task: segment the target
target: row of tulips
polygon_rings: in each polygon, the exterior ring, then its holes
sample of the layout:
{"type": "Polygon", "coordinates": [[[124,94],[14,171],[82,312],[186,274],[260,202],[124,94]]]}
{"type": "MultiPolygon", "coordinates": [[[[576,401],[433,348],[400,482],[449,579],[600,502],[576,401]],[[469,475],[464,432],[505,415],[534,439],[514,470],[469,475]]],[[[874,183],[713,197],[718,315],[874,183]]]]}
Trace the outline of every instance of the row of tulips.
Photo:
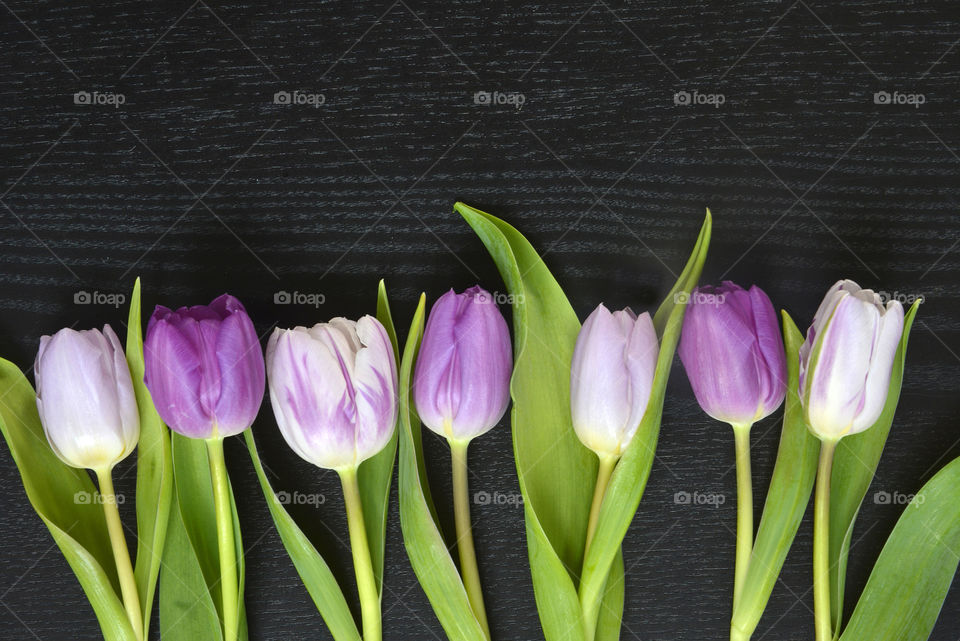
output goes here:
{"type": "MultiPolygon", "coordinates": [[[[219,595],[219,639],[244,639],[242,552],[223,446],[224,439],[244,432],[259,467],[249,434],[267,389],[279,432],[294,453],[317,467],[337,471],[342,484],[365,641],[380,641],[382,566],[364,510],[361,464],[388,452],[387,485],[392,469],[397,426],[401,425],[401,460],[422,464],[411,426],[416,418],[450,445],[459,583],[436,583],[443,564],[423,564],[415,537],[429,537],[431,531],[415,528],[401,464],[401,512],[410,559],[449,637],[491,639],[471,529],[467,463],[468,443],[499,424],[509,404],[514,361],[509,329],[492,296],[478,285],[459,294],[449,290],[432,305],[420,343],[413,328],[401,363],[392,328],[371,315],[273,331],[264,353],[252,322],[239,300],[226,294],[205,305],[172,310],[159,305],[150,317],[141,355],[148,398],[137,398],[138,371],[109,324],[102,331],[65,329],[41,339],[35,366],[36,408],[52,452],[67,466],[91,470],[96,475],[130,638],[147,637],[152,588],[145,590],[128,552],[113,490],[112,469],[137,447],[145,401],[152,404],[164,424],[181,437],[205,444],[215,516],[219,579],[210,596],[219,595]],[[469,608],[468,621],[452,621],[448,615],[460,586],[469,608]]],[[[800,348],[787,349],[770,298],[756,286],[746,290],[731,282],[681,291],[683,314],[678,352],[698,402],[708,415],[732,426],[735,439],[738,503],[731,640],[749,639],[770,594],[738,609],[745,592],[751,556],[756,554],[750,448],[750,426],[775,412],[789,395],[798,398],[806,428],[820,441],[815,504],[813,561],[816,641],[830,641],[839,635],[830,588],[830,485],[832,460],[839,440],[874,426],[887,404],[892,370],[904,330],[904,310],[898,301],[883,304],[878,295],[844,279],[827,291],[800,348]],[[795,389],[789,386],[788,363],[800,368],[795,389]]],[[[576,336],[568,371],[569,407],[562,410],[580,443],[596,455],[596,478],[588,514],[576,539],[583,542],[579,629],[572,638],[597,639],[605,625],[591,574],[609,557],[611,565],[601,571],[600,586],[617,583],[615,558],[592,548],[598,536],[610,547],[611,502],[622,502],[622,477],[638,467],[635,442],[657,428],[664,381],[674,346],[658,317],[625,309],[611,313],[602,303],[590,314],[576,336]]],[[[313,597],[336,638],[350,638],[329,599],[313,597]]],[[[306,565],[278,521],[284,541],[312,595],[319,589],[306,565]]],[[[546,637],[554,636],[543,591],[534,566],[534,582],[546,637]]],[[[518,457],[522,489],[530,482],[518,457]]],[[[527,519],[536,518],[536,508],[528,506],[527,519]]],[[[783,529],[787,547],[794,534],[783,529]]]]}

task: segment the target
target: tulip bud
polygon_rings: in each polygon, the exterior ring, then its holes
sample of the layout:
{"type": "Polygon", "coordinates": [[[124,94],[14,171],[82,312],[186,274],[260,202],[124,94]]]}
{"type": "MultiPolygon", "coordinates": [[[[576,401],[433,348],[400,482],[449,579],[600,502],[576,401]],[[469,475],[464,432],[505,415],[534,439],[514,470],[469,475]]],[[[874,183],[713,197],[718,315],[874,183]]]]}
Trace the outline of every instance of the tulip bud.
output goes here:
{"type": "Polygon", "coordinates": [[[877,421],[886,402],[893,363],[903,330],[904,316],[902,305],[894,300],[884,306],[879,295],[868,289],[862,289],[852,280],[840,280],[830,289],[819,308],[800,351],[800,397],[808,427],[821,440],[837,440],[846,435],[864,431],[877,421]]]}
{"type": "Polygon", "coordinates": [[[572,359],[570,396],[573,427],[582,443],[601,457],[619,457],[634,436],[645,413],[651,392],[659,349],[658,339],[650,316],[646,312],[638,317],[628,308],[612,313],[602,303],[588,317],[578,335],[572,359]]]}
{"type": "Polygon", "coordinates": [[[416,364],[413,394],[418,414],[424,425],[436,433],[449,439],[468,441],[488,431],[500,421],[509,403],[509,384],[512,368],[511,342],[507,324],[490,294],[479,286],[475,286],[458,295],[451,289],[437,300],[429,314],[416,364]]]}
{"type": "Polygon", "coordinates": [[[339,317],[309,328],[299,327],[290,330],[276,329],[268,342],[266,359],[271,403],[281,433],[291,449],[308,462],[323,468],[341,470],[354,468],[383,449],[393,434],[398,416],[397,393],[397,368],[392,345],[384,327],[372,316],[363,316],[358,322],[339,317]]]}
{"type": "Polygon", "coordinates": [[[713,418],[737,426],[750,425],[774,412],[784,400],[786,388],[785,350],[775,311],[769,298],[760,288],[753,286],[747,291],[728,280],[718,287],[705,286],[694,290],[686,312],[678,351],[698,402],[705,412],[713,418]]]}
{"type": "Polygon", "coordinates": [[[145,381],[160,417],[175,432],[191,438],[219,438],[238,434],[252,425],[263,398],[265,383],[264,362],[258,338],[252,322],[240,301],[226,293],[205,306],[183,307],[174,312],[158,305],[150,319],[144,344],[145,360],[145,381]]]}
{"type": "Polygon", "coordinates": [[[55,454],[66,464],[73,467],[107,471],[132,452],[139,438],[139,415],[129,369],[119,340],[109,325],[105,325],[102,333],[98,330],[75,331],[68,328],[62,329],[53,336],[42,336],[35,367],[38,412],[47,438],[55,454]]]}

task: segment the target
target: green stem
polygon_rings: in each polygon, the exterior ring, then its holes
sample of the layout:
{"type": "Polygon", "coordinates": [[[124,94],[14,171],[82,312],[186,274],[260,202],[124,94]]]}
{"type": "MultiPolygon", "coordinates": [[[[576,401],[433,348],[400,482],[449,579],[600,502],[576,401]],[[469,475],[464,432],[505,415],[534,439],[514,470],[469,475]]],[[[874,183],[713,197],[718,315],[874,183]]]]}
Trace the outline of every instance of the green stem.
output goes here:
{"type": "Polygon", "coordinates": [[[100,496],[119,579],[122,597],[128,619],[138,641],[143,640],[143,623],[140,603],[133,569],[120,518],[110,469],[96,470],[98,479],[100,496]]]}
{"type": "Polygon", "coordinates": [[[483,600],[482,589],[472,533],[472,525],[470,513],[467,456],[468,440],[449,439],[451,454],[452,475],[456,532],[461,573],[468,598],[476,618],[484,632],[486,638],[491,639],[483,600]]]}
{"type": "Polygon", "coordinates": [[[206,440],[214,497],[216,516],[220,571],[221,575],[220,587],[221,591],[224,641],[236,641],[238,636],[239,614],[239,595],[233,518],[229,482],[224,456],[223,439],[215,437],[206,440]]]}
{"type": "Polygon", "coordinates": [[[814,551],[813,556],[815,631],[815,641],[832,641],[833,637],[830,603],[829,523],[830,507],[830,484],[834,452],[838,441],[822,440],[821,444],[816,486],[814,514],[814,551]]]}
{"type": "MultiPolygon", "coordinates": [[[[599,455],[599,461],[598,472],[588,522],[584,553],[584,564],[595,533],[604,497],[614,468],[619,460],[618,456],[606,455],[608,456],[599,455]]],[[[602,596],[601,590],[606,583],[597,586],[597,590],[584,590],[582,584],[580,594],[585,636],[587,641],[593,641],[596,633],[596,628],[602,596]]]]}
{"type": "Polygon", "coordinates": [[[364,641],[381,641],[382,637],[381,608],[380,595],[372,564],[361,500],[356,468],[345,468],[338,471],[344,493],[353,562],[361,606],[363,637],[364,641]]]}
{"type": "Polygon", "coordinates": [[[733,606],[735,610],[743,591],[753,547],[753,500],[750,451],[750,424],[733,425],[735,439],[737,486],[737,522],[735,572],[733,606]]]}

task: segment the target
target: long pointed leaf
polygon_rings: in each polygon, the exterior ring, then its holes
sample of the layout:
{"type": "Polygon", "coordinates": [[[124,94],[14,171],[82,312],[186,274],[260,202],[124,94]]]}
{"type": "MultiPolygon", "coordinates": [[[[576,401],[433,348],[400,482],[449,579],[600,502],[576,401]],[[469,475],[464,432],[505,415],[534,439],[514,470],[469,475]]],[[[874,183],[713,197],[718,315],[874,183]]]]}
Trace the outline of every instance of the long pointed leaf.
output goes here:
{"type": "Polygon", "coordinates": [[[892,424],[899,398],[910,330],[920,303],[918,299],[905,314],[903,334],[895,357],[886,404],[879,419],[868,430],[841,439],[836,450],[831,478],[830,519],[831,619],[836,638],[841,626],[846,570],[850,543],[857,514],[875,473],[884,446],[892,424]]]}

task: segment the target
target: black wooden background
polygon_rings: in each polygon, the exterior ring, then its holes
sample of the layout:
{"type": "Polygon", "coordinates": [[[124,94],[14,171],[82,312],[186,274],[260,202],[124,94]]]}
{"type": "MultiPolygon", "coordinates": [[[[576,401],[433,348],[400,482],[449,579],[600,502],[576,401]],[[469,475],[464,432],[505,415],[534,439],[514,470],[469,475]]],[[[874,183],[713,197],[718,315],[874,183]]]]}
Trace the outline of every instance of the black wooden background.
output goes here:
{"type": "MultiPolygon", "coordinates": [[[[372,312],[378,278],[386,278],[402,332],[418,297],[478,283],[501,293],[504,286],[480,242],[451,208],[458,198],[511,221],[537,245],[582,318],[598,303],[652,310],[686,260],[707,205],[715,214],[714,239],[703,280],[759,284],[805,328],[825,289],[842,276],[905,299],[926,298],[914,328],[898,417],[854,534],[847,608],[851,608],[903,506],[875,500],[875,492],[910,495],[960,451],[960,284],[960,155],[960,11],[950,2],[784,0],[746,3],[627,0],[528,3],[404,0],[373,2],[65,2],[0,0],[0,354],[29,369],[40,337],[63,327],[123,323],[127,310],[105,303],[143,277],[145,307],[204,303],[226,290],[242,298],[260,330],[372,312]],[[322,306],[274,304],[278,291],[323,296],[322,306]]],[[[624,543],[628,574],[623,639],[722,639],[727,632],[733,566],[735,513],[732,434],[699,411],[679,365],[670,384],[658,455],[643,502],[624,543]],[[727,500],[719,508],[676,504],[675,492],[720,492],[727,500]]],[[[0,445],[0,639],[97,639],[99,628],[77,582],[28,503],[8,449],[0,445]]],[[[236,440],[226,446],[247,548],[247,608],[252,639],[330,639],[275,532],[243,446],[236,440]]],[[[541,639],[524,546],[522,508],[508,504],[474,505],[475,531],[494,637],[506,640],[541,639]]],[[[294,512],[353,594],[342,501],[335,475],[311,468],[285,447],[266,406],[254,429],[277,489],[323,493],[327,501],[294,512]]],[[[806,518],[754,639],[786,640],[812,637],[811,520],[806,518]]],[[[386,638],[402,640],[444,638],[404,554],[393,492],[384,603],[386,638]]],[[[514,497],[518,489],[506,423],[472,446],[472,489],[514,497]]],[[[778,442],[779,413],[754,428],[754,477],[761,506],[778,442]]],[[[446,448],[429,434],[426,449],[445,525],[452,528],[446,448]]],[[[932,639],[951,641],[960,633],[960,593],[950,594],[932,639]]],[[[118,490],[132,496],[134,473],[130,460],[119,467],[118,490]]]]}

